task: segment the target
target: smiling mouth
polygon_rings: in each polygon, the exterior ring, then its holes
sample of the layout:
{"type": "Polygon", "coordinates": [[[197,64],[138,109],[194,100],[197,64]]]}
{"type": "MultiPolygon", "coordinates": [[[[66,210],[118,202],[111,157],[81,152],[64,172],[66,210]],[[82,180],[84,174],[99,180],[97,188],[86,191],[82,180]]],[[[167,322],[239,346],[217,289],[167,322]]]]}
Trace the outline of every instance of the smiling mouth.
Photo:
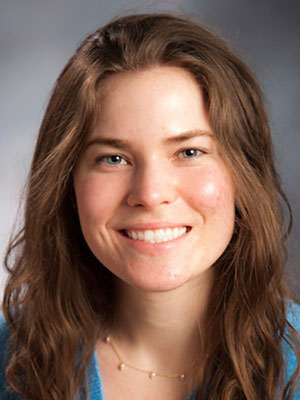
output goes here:
{"type": "Polygon", "coordinates": [[[149,243],[160,243],[170,241],[178,238],[184,235],[192,229],[190,226],[170,228],[163,229],[147,230],[120,230],[121,234],[133,240],[142,241],[149,243]]]}

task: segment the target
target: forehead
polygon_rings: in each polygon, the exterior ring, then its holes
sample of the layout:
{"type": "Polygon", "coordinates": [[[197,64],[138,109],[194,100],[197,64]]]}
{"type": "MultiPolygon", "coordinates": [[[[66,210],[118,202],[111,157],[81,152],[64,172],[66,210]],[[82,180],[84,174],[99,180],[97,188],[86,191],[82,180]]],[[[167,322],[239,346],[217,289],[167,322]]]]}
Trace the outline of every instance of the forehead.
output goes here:
{"type": "Polygon", "coordinates": [[[127,134],[138,131],[144,134],[154,135],[158,133],[166,132],[170,135],[189,130],[201,129],[211,131],[205,104],[200,86],[189,72],[180,67],[157,67],[141,71],[119,73],[112,76],[103,81],[99,88],[99,107],[96,115],[94,128],[91,133],[91,137],[108,131],[111,135],[118,134],[127,134]]]}

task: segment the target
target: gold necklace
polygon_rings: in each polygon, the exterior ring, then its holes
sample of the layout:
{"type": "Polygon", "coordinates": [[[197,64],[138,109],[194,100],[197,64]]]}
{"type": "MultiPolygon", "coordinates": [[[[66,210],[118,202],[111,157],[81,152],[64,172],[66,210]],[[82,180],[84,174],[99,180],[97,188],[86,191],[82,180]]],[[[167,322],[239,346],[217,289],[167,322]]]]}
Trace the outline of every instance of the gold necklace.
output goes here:
{"type": "Polygon", "coordinates": [[[193,365],[180,373],[170,375],[162,373],[152,370],[145,370],[134,366],[124,361],[116,347],[113,343],[111,338],[112,337],[108,336],[105,339],[105,343],[110,344],[113,350],[119,361],[118,369],[122,372],[125,368],[129,368],[131,369],[148,375],[149,379],[152,379],[158,376],[158,377],[169,378],[178,379],[183,381],[186,379],[187,375],[190,371],[194,369],[197,364],[196,360],[193,365]]]}

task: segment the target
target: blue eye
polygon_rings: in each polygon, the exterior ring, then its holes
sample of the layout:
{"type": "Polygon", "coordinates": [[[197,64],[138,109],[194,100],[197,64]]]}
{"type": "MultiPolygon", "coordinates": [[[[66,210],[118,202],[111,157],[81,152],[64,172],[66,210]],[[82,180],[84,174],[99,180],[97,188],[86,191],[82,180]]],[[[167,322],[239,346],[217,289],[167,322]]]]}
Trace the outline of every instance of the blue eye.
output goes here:
{"type": "Polygon", "coordinates": [[[204,152],[198,149],[189,148],[191,149],[186,149],[181,151],[180,154],[182,154],[183,158],[188,159],[195,158],[201,154],[204,154],[204,152]]]}
{"type": "Polygon", "coordinates": [[[125,159],[121,156],[116,154],[117,155],[109,155],[103,156],[97,159],[97,162],[104,163],[111,165],[116,165],[125,164],[127,163],[125,159]]]}

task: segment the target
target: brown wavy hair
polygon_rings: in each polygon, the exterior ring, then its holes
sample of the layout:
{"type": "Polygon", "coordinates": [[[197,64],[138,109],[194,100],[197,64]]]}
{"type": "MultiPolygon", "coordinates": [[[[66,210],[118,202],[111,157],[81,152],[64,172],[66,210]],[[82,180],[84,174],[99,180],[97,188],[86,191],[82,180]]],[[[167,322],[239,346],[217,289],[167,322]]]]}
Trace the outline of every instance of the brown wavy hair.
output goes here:
{"type": "Polygon", "coordinates": [[[91,359],[97,339],[103,335],[111,323],[114,309],[112,276],[92,254],[83,238],[76,209],[72,178],[72,173],[101,102],[101,83],[112,74],[142,70],[157,66],[176,66],[189,71],[197,81],[204,94],[210,121],[217,141],[235,182],[236,221],[234,234],[228,247],[214,266],[214,289],[210,296],[203,342],[210,356],[198,375],[198,400],[208,391],[210,400],[257,400],[290,399],[299,379],[300,363],[299,336],[287,319],[287,307],[293,296],[286,283],[285,266],[286,260],[285,241],[291,225],[291,212],[275,169],[269,126],[261,91],[251,72],[223,41],[188,17],[168,14],[142,14],[125,16],[113,21],[89,36],[82,42],[57,79],[40,129],[27,187],[24,221],[23,227],[10,243],[5,262],[9,277],[4,296],[3,311],[11,329],[10,358],[6,372],[7,382],[14,390],[30,400],[74,400],[79,391],[88,398],[87,366],[91,359]],[[282,346],[284,340],[297,355],[297,367],[290,379],[286,379],[284,357],[282,346]],[[290,220],[285,225],[283,207],[287,208],[290,220]]]}

